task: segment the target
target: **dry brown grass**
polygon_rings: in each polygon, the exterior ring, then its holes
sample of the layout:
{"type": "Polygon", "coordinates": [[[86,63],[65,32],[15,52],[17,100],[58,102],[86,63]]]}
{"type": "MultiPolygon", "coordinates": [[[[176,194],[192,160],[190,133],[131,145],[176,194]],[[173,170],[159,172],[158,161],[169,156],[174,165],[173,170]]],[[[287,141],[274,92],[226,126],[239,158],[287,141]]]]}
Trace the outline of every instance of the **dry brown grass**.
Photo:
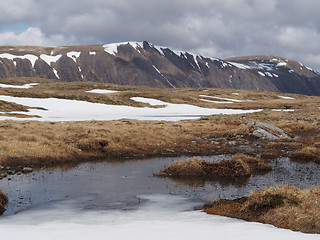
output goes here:
{"type": "Polygon", "coordinates": [[[18,78],[0,79],[0,83],[19,85],[33,82],[42,83],[30,89],[24,89],[0,88],[0,94],[24,97],[37,97],[42,98],[51,97],[80,100],[94,102],[118,105],[124,104],[132,106],[148,106],[148,104],[140,103],[130,100],[130,97],[139,96],[155,98],[173,103],[181,103],[192,104],[203,107],[218,108],[249,109],[285,109],[290,108],[295,109],[318,108],[320,101],[320,97],[308,96],[293,94],[289,94],[265,92],[250,90],[218,89],[205,89],[209,91],[203,92],[204,88],[198,89],[193,88],[171,89],[158,89],[155,92],[153,88],[144,87],[126,86],[88,82],[61,82],[54,80],[45,79],[36,77],[38,78],[18,78]],[[254,100],[252,101],[237,102],[230,104],[205,102],[200,100],[202,98],[223,102],[225,100],[214,99],[207,97],[200,97],[200,95],[204,95],[216,97],[229,98],[240,100],[254,100]],[[121,92],[110,94],[101,94],[87,93],[84,91],[95,89],[95,88],[104,89],[117,90],[121,92]],[[282,95],[292,97],[296,99],[290,100],[279,98],[282,95]],[[233,95],[236,91],[240,95],[233,95]]]}
{"type": "Polygon", "coordinates": [[[320,163],[320,148],[318,147],[311,146],[309,147],[305,147],[295,152],[290,155],[291,159],[302,162],[306,162],[313,161],[317,163],[320,163]]]}
{"type": "Polygon", "coordinates": [[[5,205],[7,204],[8,200],[7,196],[0,190],[0,215],[2,215],[5,210],[5,205]]]}
{"type": "Polygon", "coordinates": [[[299,231],[307,233],[320,233],[320,190],[317,186],[310,189],[303,190],[292,186],[285,185],[280,187],[270,187],[263,190],[250,193],[248,196],[233,200],[218,200],[210,204],[207,204],[204,211],[210,214],[214,214],[243,219],[248,221],[263,222],[261,223],[271,224],[277,227],[290,229],[295,231],[299,231]]]}
{"type": "MultiPolygon", "coordinates": [[[[63,83],[56,81],[38,78],[16,78],[14,79],[1,79],[1,83],[14,84],[20,85],[32,82],[40,82],[41,84],[30,89],[0,89],[0,94],[29,97],[52,97],[73,99],[112,104],[124,104],[139,107],[145,107],[149,104],[135,102],[129,99],[134,96],[150,97],[173,103],[195,104],[202,107],[223,108],[227,107],[248,109],[249,108],[263,108],[267,110],[258,113],[234,115],[217,115],[203,118],[198,120],[182,121],[176,123],[168,122],[137,121],[133,120],[105,121],[73,122],[57,123],[29,121],[24,122],[14,121],[0,121],[0,164],[7,165],[31,165],[44,166],[61,163],[72,162],[77,162],[99,158],[105,159],[118,158],[137,158],[155,156],[230,154],[241,153],[259,156],[263,158],[275,158],[281,156],[288,156],[292,153],[306,147],[316,147],[320,141],[319,130],[320,109],[318,109],[320,98],[289,94],[269,93],[256,91],[225,89],[209,89],[205,92],[201,89],[156,89],[144,87],[119,86],[107,84],[82,82],[78,83],[63,83]],[[271,123],[283,129],[292,136],[298,136],[298,138],[267,142],[259,141],[250,138],[249,129],[246,124],[253,121],[257,121],[271,123]],[[227,105],[200,101],[200,94],[244,100],[249,99],[254,101],[231,104],[227,105]],[[117,90],[121,92],[110,94],[96,94],[84,92],[95,88],[117,90]],[[284,108],[288,105],[301,110],[293,112],[276,112],[269,110],[275,108],[284,108]],[[295,100],[280,99],[278,95],[284,95],[296,98],[295,100]],[[240,95],[231,95],[235,92],[240,95]]],[[[10,111],[25,111],[26,107],[20,105],[0,102],[0,109],[10,115],[10,111]]]]}
{"type": "Polygon", "coordinates": [[[250,177],[253,173],[257,173],[266,172],[271,170],[271,166],[267,164],[262,160],[257,158],[251,157],[244,154],[235,154],[231,160],[223,160],[219,162],[209,162],[205,160],[197,158],[192,158],[187,161],[179,161],[174,163],[168,167],[156,174],[156,176],[181,177],[198,177],[210,179],[221,178],[231,179],[240,178],[245,178],[250,177]]]}

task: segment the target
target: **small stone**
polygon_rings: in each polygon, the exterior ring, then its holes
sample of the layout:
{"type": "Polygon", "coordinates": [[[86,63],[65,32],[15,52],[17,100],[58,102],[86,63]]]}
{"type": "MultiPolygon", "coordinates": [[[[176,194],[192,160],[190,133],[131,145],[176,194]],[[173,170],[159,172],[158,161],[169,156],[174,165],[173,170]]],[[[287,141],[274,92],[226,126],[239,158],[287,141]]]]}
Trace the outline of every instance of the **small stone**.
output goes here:
{"type": "Polygon", "coordinates": [[[33,172],[33,169],[29,167],[24,167],[22,171],[24,173],[29,173],[33,172]]]}
{"type": "Polygon", "coordinates": [[[228,145],[231,146],[236,146],[237,144],[237,142],[235,141],[232,141],[228,142],[228,145]]]}

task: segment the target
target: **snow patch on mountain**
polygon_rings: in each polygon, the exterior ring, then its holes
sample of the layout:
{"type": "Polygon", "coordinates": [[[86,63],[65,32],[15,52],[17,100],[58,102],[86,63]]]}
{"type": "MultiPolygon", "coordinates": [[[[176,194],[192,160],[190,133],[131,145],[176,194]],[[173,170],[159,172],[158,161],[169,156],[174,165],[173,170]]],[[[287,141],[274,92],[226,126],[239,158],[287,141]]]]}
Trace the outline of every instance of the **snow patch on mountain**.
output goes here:
{"type": "Polygon", "coordinates": [[[4,58],[14,61],[14,59],[26,59],[30,61],[32,66],[33,68],[37,59],[38,61],[38,56],[33,55],[31,54],[27,54],[22,56],[16,55],[5,53],[1,54],[0,53],[0,58],[4,58]]]}
{"type": "Polygon", "coordinates": [[[230,64],[237,67],[241,69],[251,69],[251,67],[247,65],[239,63],[233,62],[229,62],[230,64]]]}
{"type": "Polygon", "coordinates": [[[57,71],[54,67],[53,69],[53,72],[58,79],[60,79],[60,76],[59,76],[57,71]]]}
{"type": "Polygon", "coordinates": [[[128,44],[138,51],[140,52],[139,48],[142,48],[143,50],[143,42],[120,42],[122,43],[117,43],[107,44],[103,45],[104,51],[112,55],[114,55],[118,54],[118,47],[123,45],[127,45],[128,44]]]}
{"type": "Polygon", "coordinates": [[[55,63],[63,56],[60,54],[55,56],[51,56],[43,54],[41,56],[40,54],[40,58],[44,61],[50,66],[51,66],[51,63],[55,63]]]}
{"type": "Polygon", "coordinates": [[[77,58],[79,58],[81,53],[82,52],[72,51],[70,53],[69,51],[66,55],[70,58],[75,62],[77,62],[77,58]]]}

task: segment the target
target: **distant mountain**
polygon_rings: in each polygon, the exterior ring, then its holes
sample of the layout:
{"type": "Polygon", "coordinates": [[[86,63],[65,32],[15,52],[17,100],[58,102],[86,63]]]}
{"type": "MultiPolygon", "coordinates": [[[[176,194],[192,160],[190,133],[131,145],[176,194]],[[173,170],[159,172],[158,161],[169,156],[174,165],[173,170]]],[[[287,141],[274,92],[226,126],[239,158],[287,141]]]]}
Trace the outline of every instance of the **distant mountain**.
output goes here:
{"type": "Polygon", "coordinates": [[[251,89],[278,92],[296,93],[310,95],[320,95],[320,74],[300,63],[279,57],[271,56],[256,56],[232,58],[224,60],[216,58],[210,58],[182,51],[175,51],[165,47],[155,46],[147,42],[125,42],[114,44],[85,46],[51,47],[0,47],[0,78],[19,77],[42,77],[69,82],[74,81],[88,81],[101,82],[125,85],[138,85],[162,88],[200,87],[246,89],[251,89]]]}

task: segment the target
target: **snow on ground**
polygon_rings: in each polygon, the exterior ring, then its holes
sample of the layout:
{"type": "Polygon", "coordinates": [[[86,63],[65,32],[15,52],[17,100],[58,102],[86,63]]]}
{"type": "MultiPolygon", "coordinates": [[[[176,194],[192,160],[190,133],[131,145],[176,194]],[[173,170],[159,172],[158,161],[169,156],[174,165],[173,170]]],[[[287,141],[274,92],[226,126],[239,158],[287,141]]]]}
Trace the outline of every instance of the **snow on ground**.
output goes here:
{"type": "Polygon", "coordinates": [[[61,79],[60,78],[56,69],[55,68],[51,69],[53,70],[53,72],[57,78],[57,79],[61,79]]]}
{"type": "Polygon", "coordinates": [[[205,95],[198,95],[201,97],[211,98],[221,100],[225,100],[231,102],[229,101],[234,102],[245,102],[249,100],[240,100],[228,98],[217,97],[213,96],[205,95]]]}
{"type": "Polygon", "coordinates": [[[70,58],[75,62],[77,62],[77,58],[79,58],[81,53],[82,52],[70,51],[72,52],[68,52],[66,55],[70,58]]]}
{"type": "Polygon", "coordinates": [[[163,76],[159,69],[155,66],[153,64],[153,67],[157,72],[163,76]]]}
{"type": "Polygon", "coordinates": [[[28,89],[40,84],[41,83],[30,83],[28,84],[20,85],[16,85],[0,84],[1,89],[2,88],[13,88],[24,89],[28,89]]]}
{"type": "Polygon", "coordinates": [[[95,51],[91,51],[90,50],[89,55],[96,55],[96,52],[95,51]]]}
{"type": "Polygon", "coordinates": [[[136,196],[143,200],[136,209],[122,210],[97,210],[83,209],[81,201],[75,200],[52,202],[47,205],[21,212],[15,215],[0,218],[1,239],[48,240],[54,240],[58,239],[63,240],[70,239],[85,240],[89,239],[100,240],[104,239],[121,240],[125,239],[136,240],[162,240],[166,239],[171,240],[210,240],[214,239],[219,240],[282,240],[286,239],[295,240],[314,240],[319,239],[320,234],[306,234],[278,228],[268,225],[257,223],[252,223],[240,220],[206,214],[200,211],[195,211],[191,210],[194,204],[182,197],[170,195],[156,194],[136,196]]]}
{"type": "Polygon", "coordinates": [[[288,100],[294,100],[295,98],[290,97],[286,96],[277,96],[280,98],[288,100]]]}
{"type": "Polygon", "coordinates": [[[139,51],[138,48],[142,48],[143,50],[143,42],[119,42],[121,43],[117,43],[107,44],[103,45],[104,49],[104,51],[112,55],[114,55],[118,54],[118,47],[122,45],[126,45],[128,44],[132,46],[132,47],[138,51],[139,51]]]}
{"type": "Polygon", "coordinates": [[[32,66],[33,68],[35,64],[35,63],[38,58],[37,56],[31,54],[27,54],[23,56],[9,54],[7,53],[2,53],[4,54],[0,54],[0,58],[5,58],[13,61],[14,59],[18,58],[23,59],[27,59],[31,62],[32,66]]]}
{"type": "Polygon", "coordinates": [[[54,56],[52,56],[43,54],[39,56],[41,57],[40,58],[44,61],[50,66],[51,66],[51,63],[54,63],[58,61],[62,56],[61,54],[54,56]]]}
{"type": "Polygon", "coordinates": [[[272,109],[272,111],[279,112],[293,112],[296,110],[294,109],[272,109]]]}
{"type": "Polygon", "coordinates": [[[113,90],[101,89],[92,89],[94,90],[85,91],[91,93],[104,94],[113,93],[120,92],[118,91],[113,90]]]}
{"type": "Polygon", "coordinates": [[[0,120],[10,119],[17,120],[59,121],[78,121],[101,120],[135,119],[140,120],[152,120],[177,121],[187,119],[196,119],[205,116],[217,114],[241,114],[257,112],[263,110],[250,110],[228,109],[222,109],[202,108],[197,106],[186,104],[174,104],[161,101],[154,99],[136,97],[131,99],[133,100],[148,103],[152,105],[164,105],[164,108],[152,108],[148,107],[140,108],[128,106],[116,105],[110,105],[98,103],[92,103],[84,101],[60,99],[54,98],[31,98],[15,97],[0,95],[0,100],[11,102],[31,107],[40,107],[48,110],[33,109],[29,109],[29,112],[21,112],[21,114],[34,115],[40,116],[42,118],[18,118],[14,117],[0,116],[0,120]]]}
{"type": "Polygon", "coordinates": [[[258,71],[258,72],[260,75],[265,77],[265,74],[262,72],[258,71]]]}
{"type": "Polygon", "coordinates": [[[146,103],[150,105],[151,106],[155,106],[162,105],[167,106],[169,103],[164,102],[160,100],[150,98],[140,97],[134,97],[130,98],[130,99],[135,101],[138,102],[146,103]]]}
{"type": "Polygon", "coordinates": [[[233,62],[229,62],[230,64],[235,66],[241,69],[251,69],[251,67],[247,65],[239,63],[233,62]]]}
{"type": "Polygon", "coordinates": [[[212,103],[225,103],[230,104],[231,102],[231,104],[235,102],[227,101],[217,101],[205,99],[199,99],[202,101],[212,103]]]}

